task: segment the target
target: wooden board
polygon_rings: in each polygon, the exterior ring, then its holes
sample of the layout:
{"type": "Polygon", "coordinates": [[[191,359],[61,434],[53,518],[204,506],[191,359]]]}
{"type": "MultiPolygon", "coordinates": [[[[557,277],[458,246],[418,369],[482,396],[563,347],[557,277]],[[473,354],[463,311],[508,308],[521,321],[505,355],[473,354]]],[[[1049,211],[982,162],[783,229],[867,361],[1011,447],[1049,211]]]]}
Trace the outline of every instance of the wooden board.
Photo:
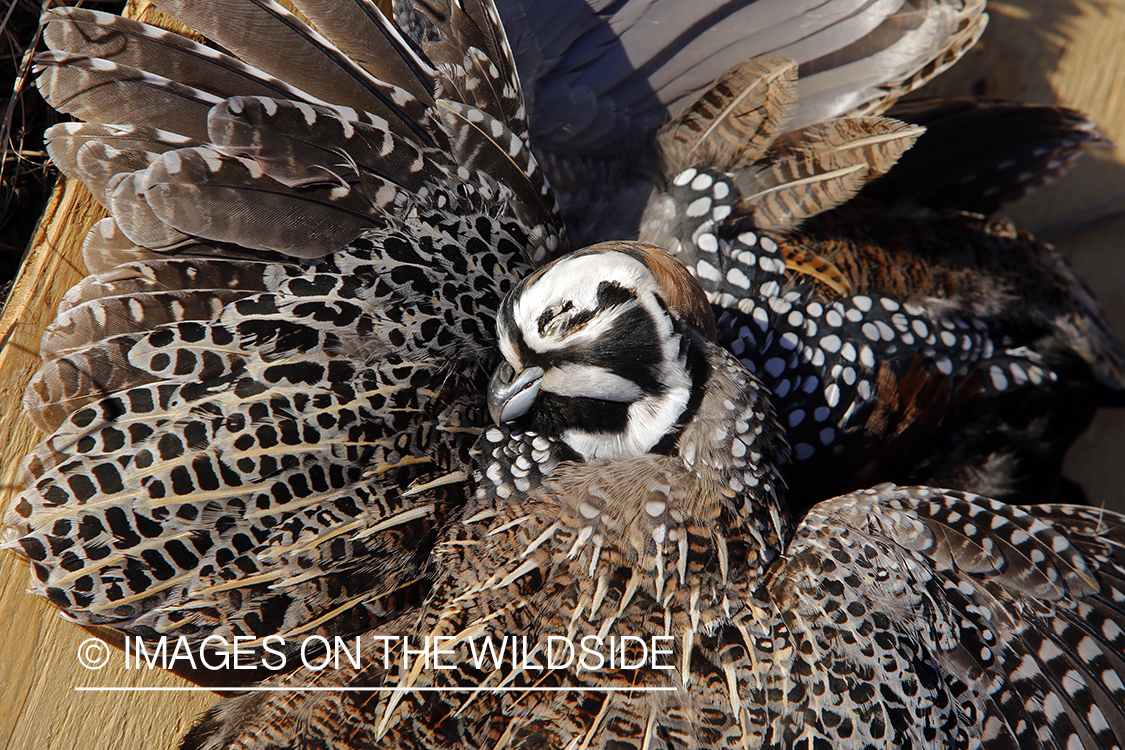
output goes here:
{"type": "MultiPolygon", "coordinates": [[[[218,700],[213,693],[76,693],[74,687],[83,685],[190,686],[188,682],[162,671],[124,671],[119,651],[112,654],[109,665],[93,673],[80,667],[78,648],[91,634],[61,620],[51,605],[23,593],[28,575],[25,564],[11,552],[0,556],[0,745],[13,750],[119,750],[174,748],[197,714],[218,700]]],[[[1022,0],[1018,3],[990,3],[992,22],[980,46],[929,89],[935,93],[960,94],[976,93],[1035,102],[1068,104],[1091,113],[1109,138],[1125,145],[1125,0],[1022,0]]],[[[57,189],[31,246],[0,325],[4,346],[0,353],[0,447],[3,451],[3,503],[18,491],[18,461],[40,437],[22,415],[20,400],[24,385],[38,366],[37,341],[66,289],[84,275],[80,253],[81,239],[101,211],[77,185],[57,189]]],[[[1037,230],[1125,192],[1125,158],[1108,151],[1084,160],[1071,176],[1008,211],[1022,226],[1037,230]]],[[[1084,274],[1107,307],[1119,331],[1125,332],[1125,262],[1121,259],[1125,219],[1067,231],[1057,242],[1084,274]]],[[[1102,416],[1072,454],[1069,469],[1085,483],[1092,499],[1125,509],[1125,415],[1102,416]]],[[[1125,199],[1108,208],[1125,211],[1125,199]]]]}
{"type": "MultiPolygon", "coordinates": [[[[78,686],[191,686],[180,678],[159,670],[124,670],[120,652],[113,650],[108,664],[98,671],[85,670],[78,661],[79,646],[92,634],[63,620],[55,608],[42,599],[25,594],[29,574],[26,563],[10,551],[0,554],[0,746],[14,750],[151,748],[155,750],[174,748],[195,717],[217,699],[212,692],[178,693],[76,692],[78,686]]],[[[5,502],[18,492],[19,459],[42,437],[22,414],[22,389],[39,365],[38,344],[43,328],[52,320],[61,295],[86,274],[79,253],[81,239],[103,212],[80,184],[71,181],[54,193],[15,285],[0,326],[4,344],[0,356],[0,444],[3,450],[2,471],[5,502]]]]}

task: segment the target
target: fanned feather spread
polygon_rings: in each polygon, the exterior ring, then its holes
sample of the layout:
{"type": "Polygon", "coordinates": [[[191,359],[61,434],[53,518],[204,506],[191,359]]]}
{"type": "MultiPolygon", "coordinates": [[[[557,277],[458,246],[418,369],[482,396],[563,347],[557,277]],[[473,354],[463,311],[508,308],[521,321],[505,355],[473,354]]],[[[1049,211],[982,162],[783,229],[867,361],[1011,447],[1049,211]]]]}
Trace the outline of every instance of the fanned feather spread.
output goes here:
{"type": "MultiPolygon", "coordinates": [[[[207,2],[163,6],[256,67],[155,27],[75,8],[50,12],[46,37],[57,49],[41,57],[41,86],[50,100],[89,121],[56,127],[51,145],[63,167],[91,182],[113,213],[91,234],[85,249],[95,274],[74,290],[42,345],[47,363],[27,391],[28,414],[52,436],[27,460],[29,487],[7,517],[35,568],[35,588],[87,623],[109,624],[138,634],[220,635],[356,631],[408,604],[433,537],[464,496],[451,477],[464,472],[483,411],[477,384],[487,369],[494,335],[483,322],[515,279],[562,246],[545,186],[520,131],[518,84],[510,67],[478,69],[480,82],[495,93],[457,101],[463,72],[445,72],[360,2],[353,9],[382,32],[397,56],[388,81],[379,79],[287,11],[266,1],[218,10],[207,2]],[[279,69],[275,49],[288,50],[279,69]]],[[[442,53],[501,60],[507,55],[503,34],[447,36],[442,53]]],[[[463,9],[462,27],[500,28],[483,5],[463,9]]]]}
{"type": "MultiPolygon", "coordinates": [[[[546,173],[556,192],[575,245],[636,236],[651,186],[647,161],[655,158],[653,135],[671,119],[681,116],[694,100],[730,71],[755,58],[789,58],[800,64],[801,96],[792,105],[791,127],[798,128],[836,117],[880,114],[896,100],[951,65],[975,42],[986,22],[983,0],[942,0],[798,2],[783,0],[711,0],[689,3],[637,1],[616,4],[601,0],[502,0],[497,4],[512,43],[527,105],[530,134],[546,173]]],[[[395,2],[395,17],[417,38],[439,39],[451,25],[441,9],[404,1],[395,2]]]]}
{"type": "Polygon", "coordinates": [[[1121,391],[1125,358],[1082,284],[1048,249],[1007,229],[958,220],[923,227],[946,242],[887,240],[907,230],[839,207],[895,164],[923,129],[877,113],[960,56],[985,23],[980,0],[673,2],[426,0],[409,34],[382,17],[370,0],[298,0],[301,18],[270,1],[162,0],[157,4],[203,34],[203,43],[94,11],[50,11],[39,86],[56,106],[87,121],[55,128],[50,147],[62,169],[88,182],[111,214],[85,242],[90,276],[70,292],[41,344],[45,363],[24,399],[33,421],[51,435],[26,460],[27,487],[7,515],[8,537],[32,563],[33,587],[77,620],[151,637],[334,635],[451,636],[453,670],[411,668],[367,639],[360,668],[292,671],[265,684],[331,690],[248,694],[223,702],[185,739],[185,748],[706,747],[840,746],[1111,747],[1125,742],[1125,517],[1067,505],[1019,509],[963,491],[884,485],[799,509],[811,494],[786,493],[787,465],[818,457],[828,482],[863,480],[945,429],[928,476],[946,477],[965,414],[982,392],[1000,406],[1009,382],[1048,401],[1072,372],[1078,390],[1121,391]],[[485,635],[668,637],[669,669],[481,667],[472,645],[485,635]],[[621,277],[567,279],[561,300],[531,314],[529,330],[493,329],[536,268],[570,248],[565,220],[581,239],[651,239],[676,252],[695,275],[641,243],[592,248],[570,257],[642,259],[660,293],[648,308],[621,277]],[[590,348],[567,350],[561,367],[592,371],[539,422],[487,425],[493,390],[515,357],[538,367],[547,394],[554,336],[593,337],[590,348]],[[579,451],[617,428],[612,413],[644,389],[678,399],[664,434],[636,456],[579,451]],[[1029,290],[1047,301],[1022,329],[1006,299],[1029,290]],[[971,258],[928,251],[967,236],[971,258]],[[603,317],[630,311],[624,335],[603,317]],[[547,177],[561,186],[561,219],[547,177]]]}

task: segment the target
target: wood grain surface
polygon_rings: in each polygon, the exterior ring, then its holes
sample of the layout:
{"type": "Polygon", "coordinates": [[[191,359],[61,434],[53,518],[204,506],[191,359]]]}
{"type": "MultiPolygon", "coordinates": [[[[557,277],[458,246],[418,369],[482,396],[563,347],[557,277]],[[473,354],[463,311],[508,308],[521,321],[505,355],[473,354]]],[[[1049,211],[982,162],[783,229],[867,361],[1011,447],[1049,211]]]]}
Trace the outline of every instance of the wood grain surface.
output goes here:
{"type": "MultiPolygon", "coordinates": [[[[78,647],[93,634],[62,620],[50,605],[24,593],[28,574],[24,561],[11,552],[0,554],[0,746],[15,750],[124,750],[173,748],[198,714],[218,699],[212,692],[77,692],[78,686],[189,687],[192,683],[158,670],[125,670],[121,652],[112,651],[106,668],[91,672],[79,666],[78,647]]],[[[990,2],[991,23],[977,49],[927,90],[935,94],[978,94],[1041,103],[1060,103],[1089,112],[1110,139],[1125,145],[1125,0],[1020,0],[1016,2],[990,2]]],[[[3,504],[18,492],[19,460],[40,437],[22,414],[20,394],[38,364],[38,340],[64,292],[84,274],[80,251],[82,237],[102,212],[81,187],[69,183],[56,189],[28,253],[0,323],[0,439],[3,504]]],[[[1005,212],[1024,227],[1044,233],[1062,249],[1093,286],[1120,332],[1125,332],[1125,165],[1121,152],[1108,150],[1087,156],[1069,176],[1005,212]]],[[[1104,414],[1071,453],[1067,470],[1084,484],[1092,501],[1125,510],[1125,414],[1104,414]]]]}

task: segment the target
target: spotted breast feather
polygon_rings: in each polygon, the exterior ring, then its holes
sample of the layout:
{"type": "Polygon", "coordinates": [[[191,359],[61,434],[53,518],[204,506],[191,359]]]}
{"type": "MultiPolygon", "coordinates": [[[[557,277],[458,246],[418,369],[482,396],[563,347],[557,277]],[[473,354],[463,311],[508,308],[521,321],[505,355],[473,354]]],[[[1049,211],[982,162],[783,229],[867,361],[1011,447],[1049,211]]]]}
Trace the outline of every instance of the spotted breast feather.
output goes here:
{"type": "Polygon", "coordinates": [[[718,340],[768,385],[792,446],[791,501],[802,505],[879,481],[934,483],[1029,502],[1055,499],[1063,454],[1099,407],[1125,404],[1125,349],[1084,282],[1054,249],[1008,223],[958,209],[980,209],[984,196],[1021,194],[1099,137],[1089,121],[1070,111],[993,103],[973,108],[953,101],[898,109],[932,130],[885,117],[844,117],[789,131],[797,71],[790,60],[752,60],[719,80],[656,135],[664,184],[648,202],[639,237],[668,249],[691,269],[715,306],[718,340]],[[953,147],[975,142],[968,126],[988,117],[1005,118],[1014,141],[1001,157],[964,167],[946,167],[953,147]],[[896,183],[897,160],[919,153],[896,183]],[[1024,167],[1018,177],[999,167],[1012,158],[1024,167]],[[965,195],[950,196],[951,186],[963,184],[965,195]]]}

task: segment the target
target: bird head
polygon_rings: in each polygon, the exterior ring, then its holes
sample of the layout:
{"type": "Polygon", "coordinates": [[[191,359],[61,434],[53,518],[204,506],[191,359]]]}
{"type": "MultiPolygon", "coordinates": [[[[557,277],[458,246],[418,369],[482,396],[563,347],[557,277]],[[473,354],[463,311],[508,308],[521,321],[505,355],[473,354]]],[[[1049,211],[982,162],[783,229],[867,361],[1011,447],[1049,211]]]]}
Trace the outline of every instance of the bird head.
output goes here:
{"type": "Polygon", "coordinates": [[[502,304],[497,323],[500,350],[504,359],[493,375],[488,392],[489,410],[497,423],[520,419],[537,432],[561,439],[585,459],[612,459],[670,447],[689,412],[698,404],[699,392],[706,377],[706,360],[699,352],[700,344],[714,337],[714,320],[704,292],[688,271],[677,261],[656,247],[636,242],[602,243],[562,258],[538,270],[515,287],[502,304]]]}

